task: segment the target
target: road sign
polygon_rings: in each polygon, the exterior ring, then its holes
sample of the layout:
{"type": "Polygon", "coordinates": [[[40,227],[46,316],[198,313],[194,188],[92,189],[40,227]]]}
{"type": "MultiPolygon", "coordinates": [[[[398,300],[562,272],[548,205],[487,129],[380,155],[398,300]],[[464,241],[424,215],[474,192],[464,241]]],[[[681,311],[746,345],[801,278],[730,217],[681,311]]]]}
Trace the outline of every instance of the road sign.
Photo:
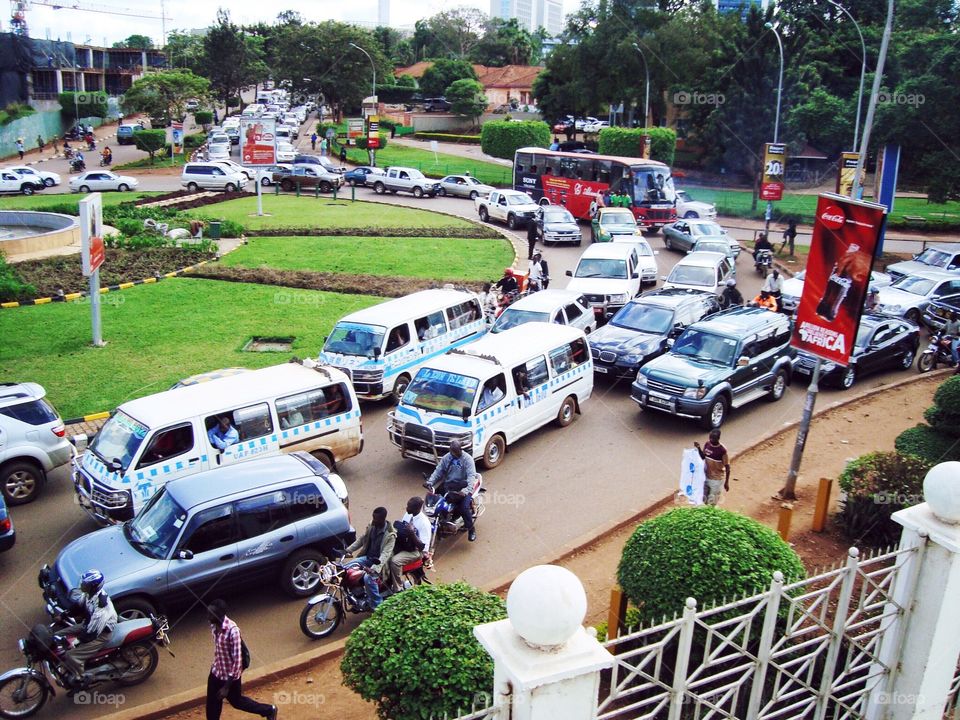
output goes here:
{"type": "Polygon", "coordinates": [[[760,193],[760,198],[769,201],[778,201],[782,199],[784,188],[786,153],[786,145],[781,143],[767,143],[765,147],[764,158],[763,175],[760,193]]]}

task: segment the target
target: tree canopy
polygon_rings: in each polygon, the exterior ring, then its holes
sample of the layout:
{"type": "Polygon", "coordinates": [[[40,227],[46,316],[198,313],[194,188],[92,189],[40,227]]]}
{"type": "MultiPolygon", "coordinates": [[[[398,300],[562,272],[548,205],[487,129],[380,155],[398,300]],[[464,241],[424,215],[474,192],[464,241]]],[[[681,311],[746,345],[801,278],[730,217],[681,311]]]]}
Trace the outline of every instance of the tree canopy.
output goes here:
{"type": "Polygon", "coordinates": [[[122,97],[121,103],[125,113],[145,113],[154,118],[161,118],[168,121],[172,118],[178,118],[184,116],[186,102],[193,98],[203,98],[209,95],[210,83],[206,78],[195,75],[187,70],[169,70],[147,74],[135,81],[122,97]]]}
{"type": "Polygon", "coordinates": [[[477,75],[470,63],[463,60],[439,59],[425,71],[419,82],[421,88],[425,96],[438,96],[443,95],[447,88],[456,81],[462,79],[477,80],[477,75]]]}

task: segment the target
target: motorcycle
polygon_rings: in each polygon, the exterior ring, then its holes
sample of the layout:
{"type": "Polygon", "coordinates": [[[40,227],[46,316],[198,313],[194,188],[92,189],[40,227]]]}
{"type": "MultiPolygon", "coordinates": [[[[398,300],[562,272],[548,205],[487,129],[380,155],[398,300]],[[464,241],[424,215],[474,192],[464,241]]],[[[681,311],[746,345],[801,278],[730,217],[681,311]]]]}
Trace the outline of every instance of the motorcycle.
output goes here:
{"type": "MultiPolygon", "coordinates": [[[[372,571],[364,566],[343,561],[346,555],[337,560],[328,562],[320,569],[321,581],[325,586],[324,592],[309,599],[300,616],[300,629],[310,639],[322,639],[336,631],[343,619],[346,610],[356,614],[372,611],[367,599],[363,576],[372,571]]],[[[424,560],[420,558],[405,565],[401,571],[405,580],[403,589],[422,584],[431,584],[425,573],[424,560]]],[[[395,593],[377,576],[380,593],[384,599],[395,593]]]]}
{"type": "Polygon", "coordinates": [[[35,625],[27,637],[19,640],[18,646],[27,662],[26,666],[9,671],[0,676],[0,718],[19,718],[31,716],[40,710],[49,698],[55,695],[55,685],[64,688],[70,696],[78,690],[87,690],[105,683],[115,682],[124,686],[133,686],[145,681],[155,672],[159,659],[157,644],[167,647],[170,641],[168,635],[169,625],[165,616],[145,618],[125,621],[118,623],[109,640],[97,655],[86,661],[86,668],[79,687],[72,682],[72,673],[63,658],[66,652],[78,643],[77,637],[55,633],[56,623],[50,626],[42,624],[35,625]]]}
{"type": "Polygon", "coordinates": [[[917,363],[917,368],[920,373],[924,373],[936,369],[938,364],[942,364],[952,366],[953,364],[951,349],[952,338],[939,331],[931,335],[929,346],[919,357],[917,363]]]}
{"type": "Polygon", "coordinates": [[[112,162],[112,156],[101,156],[99,163],[99,167],[109,167],[112,162]]]}
{"type": "Polygon", "coordinates": [[[70,166],[71,172],[83,172],[86,168],[85,161],[78,157],[74,157],[70,162],[70,166]]]}
{"type": "Polygon", "coordinates": [[[762,249],[757,252],[755,260],[755,269],[758,275],[765,277],[768,273],[768,271],[772,265],[773,257],[772,251],[768,249],[762,249]]]}
{"type": "MultiPolygon", "coordinates": [[[[463,493],[456,491],[451,491],[441,495],[434,493],[432,485],[427,480],[424,484],[428,491],[425,497],[424,511],[431,523],[432,532],[429,556],[433,555],[438,538],[454,536],[465,529],[464,522],[457,509],[457,505],[463,493]]],[[[486,491],[482,484],[482,475],[477,472],[476,479],[470,489],[473,522],[475,523],[485,510],[483,495],[486,491]]],[[[424,474],[425,478],[430,477],[424,474]]]]}

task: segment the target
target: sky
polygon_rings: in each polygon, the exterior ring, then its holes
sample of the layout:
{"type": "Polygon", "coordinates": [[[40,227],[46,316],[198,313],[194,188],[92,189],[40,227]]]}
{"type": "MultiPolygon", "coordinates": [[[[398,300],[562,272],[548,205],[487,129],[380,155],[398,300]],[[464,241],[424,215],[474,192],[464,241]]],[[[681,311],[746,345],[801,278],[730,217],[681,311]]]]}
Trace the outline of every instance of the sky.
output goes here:
{"type": "MultiPolygon", "coordinates": [[[[81,44],[110,45],[133,34],[150,35],[158,45],[164,28],[160,19],[162,3],[167,17],[166,30],[203,28],[213,24],[218,7],[228,7],[234,22],[241,24],[273,21],[278,13],[287,9],[299,12],[308,20],[370,21],[376,23],[379,0],[353,0],[346,2],[331,0],[275,0],[271,3],[260,0],[231,0],[225,3],[213,0],[150,0],[55,0],[65,6],[75,5],[93,9],[115,9],[152,16],[156,19],[46,7],[32,3],[26,17],[31,37],[67,40],[81,44]]],[[[390,0],[390,25],[395,26],[411,26],[419,19],[456,6],[476,7],[487,13],[490,7],[489,0],[390,0]]],[[[8,3],[0,2],[3,31],[9,30],[8,3]]],[[[564,0],[564,12],[572,12],[581,0],[564,0]]]]}

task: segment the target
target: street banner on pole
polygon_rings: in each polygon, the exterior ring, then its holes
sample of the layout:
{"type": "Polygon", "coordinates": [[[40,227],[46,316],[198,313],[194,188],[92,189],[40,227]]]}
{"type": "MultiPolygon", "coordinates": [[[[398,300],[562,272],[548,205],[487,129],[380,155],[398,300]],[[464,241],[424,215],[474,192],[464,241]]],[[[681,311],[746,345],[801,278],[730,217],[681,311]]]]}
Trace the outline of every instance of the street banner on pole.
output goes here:
{"type": "Polygon", "coordinates": [[[370,115],[368,119],[368,124],[367,147],[374,149],[379,148],[379,115],[370,115]]]}
{"type": "MultiPolygon", "coordinates": [[[[885,145],[877,157],[875,200],[886,208],[888,215],[894,211],[895,196],[900,160],[900,145],[885,145]]],[[[883,251],[885,228],[880,237],[876,250],[878,257],[883,251]]]]}
{"type": "Polygon", "coordinates": [[[364,135],[364,118],[350,118],[347,120],[348,136],[349,144],[355,145],[358,139],[364,135]]]}
{"type": "Polygon", "coordinates": [[[886,219],[886,210],[883,206],[826,193],[819,196],[802,295],[797,311],[791,345],[825,360],[846,366],[854,344],[873,265],[875,246],[886,219]]]}
{"type": "Polygon", "coordinates": [[[103,345],[100,300],[99,267],[104,263],[105,253],[103,240],[102,197],[101,193],[93,193],[82,199],[79,203],[82,274],[89,279],[88,289],[91,308],[92,332],[92,344],[99,347],[103,345]]]}
{"type": "Polygon", "coordinates": [[[852,189],[860,156],[858,152],[843,152],[839,164],[836,188],[836,193],[839,195],[849,197],[852,189]]]}
{"type": "Polygon", "coordinates": [[[182,154],[184,149],[184,139],[183,122],[172,122],[172,147],[173,145],[172,154],[177,155],[182,154]]]}
{"type": "Polygon", "coordinates": [[[760,199],[768,201],[778,201],[782,199],[785,183],[786,145],[782,143],[765,143],[763,173],[760,192],[760,199]]]}
{"type": "Polygon", "coordinates": [[[241,119],[241,164],[250,166],[265,165],[272,165],[276,163],[276,138],[275,134],[276,122],[275,118],[268,118],[246,117],[241,119]]]}

